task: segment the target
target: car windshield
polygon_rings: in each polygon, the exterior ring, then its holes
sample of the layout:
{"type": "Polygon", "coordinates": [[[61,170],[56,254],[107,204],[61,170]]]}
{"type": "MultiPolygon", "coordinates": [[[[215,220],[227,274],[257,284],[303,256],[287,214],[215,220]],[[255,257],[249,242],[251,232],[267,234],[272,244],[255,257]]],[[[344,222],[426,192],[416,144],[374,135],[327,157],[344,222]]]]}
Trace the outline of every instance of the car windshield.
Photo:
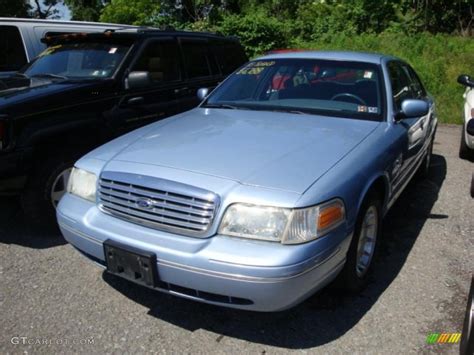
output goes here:
{"type": "Polygon", "coordinates": [[[45,50],[29,65],[22,72],[29,77],[39,76],[60,77],[84,79],[107,78],[112,76],[123,59],[130,46],[121,44],[101,43],[96,43],[84,42],[86,43],[60,44],[49,47],[45,50]]]}
{"type": "Polygon", "coordinates": [[[308,59],[272,59],[270,60],[259,60],[248,63],[233,74],[217,89],[212,93],[202,106],[215,108],[284,111],[299,113],[319,114],[340,117],[382,121],[383,102],[381,92],[381,81],[379,67],[375,64],[356,62],[322,60],[308,59]]]}

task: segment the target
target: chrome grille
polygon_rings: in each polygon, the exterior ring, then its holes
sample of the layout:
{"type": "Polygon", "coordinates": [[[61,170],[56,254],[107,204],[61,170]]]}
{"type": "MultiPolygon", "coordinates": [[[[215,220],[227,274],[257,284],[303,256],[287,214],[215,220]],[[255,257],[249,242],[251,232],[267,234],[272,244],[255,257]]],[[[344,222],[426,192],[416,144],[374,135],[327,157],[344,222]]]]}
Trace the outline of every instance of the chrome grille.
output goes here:
{"type": "Polygon", "coordinates": [[[132,222],[161,230],[194,236],[203,236],[211,226],[218,204],[218,197],[211,192],[191,186],[167,180],[147,176],[124,173],[103,172],[99,180],[99,207],[105,212],[132,222]]]}

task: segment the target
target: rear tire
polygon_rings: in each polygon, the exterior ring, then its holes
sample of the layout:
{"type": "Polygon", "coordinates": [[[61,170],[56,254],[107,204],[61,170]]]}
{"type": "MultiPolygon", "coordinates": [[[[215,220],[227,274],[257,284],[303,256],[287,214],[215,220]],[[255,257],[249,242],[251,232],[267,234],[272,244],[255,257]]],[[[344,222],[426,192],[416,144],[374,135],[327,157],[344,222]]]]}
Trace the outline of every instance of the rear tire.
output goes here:
{"type": "Polygon", "coordinates": [[[337,283],[341,288],[354,293],[361,291],[366,285],[371,271],[377,249],[382,223],[382,203],[379,196],[375,192],[371,192],[365,199],[360,210],[356,223],[354,233],[347,255],[344,267],[337,279],[337,283]]]}
{"type": "Polygon", "coordinates": [[[470,193],[472,198],[474,198],[474,172],[472,175],[471,182],[470,193]]]}
{"type": "Polygon", "coordinates": [[[466,126],[467,125],[463,124],[462,128],[460,145],[459,152],[459,157],[462,159],[471,160],[473,157],[474,153],[467,145],[465,139],[465,134],[466,126]]]}
{"type": "Polygon", "coordinates": [[[428,178],[431,164],[433,147],[434,143],[434,138],[432,138],[427,150],[427,152],[421,164],[418,169],[417,174],[417,178],[421,179],[425,179],[428,178]]]}
{"type": "Polygon", "coordinates": [[[23,209],[29,221],[37,227],[50,231],[57,231],[56,212],[56,207],[59,200],[66,191],[69,174],[76,159],[67,158],[63,158],[47,160],[44,164],[39,165],[34,169],[29,178],[24,191],[21,196],[21,201],[23,209]]]}

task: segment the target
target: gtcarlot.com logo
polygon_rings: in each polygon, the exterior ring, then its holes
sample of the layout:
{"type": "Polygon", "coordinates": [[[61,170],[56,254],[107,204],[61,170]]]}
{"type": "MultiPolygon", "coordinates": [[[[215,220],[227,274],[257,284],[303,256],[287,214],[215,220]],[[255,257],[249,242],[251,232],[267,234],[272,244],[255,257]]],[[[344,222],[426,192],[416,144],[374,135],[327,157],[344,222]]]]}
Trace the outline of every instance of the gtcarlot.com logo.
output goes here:
{"type": "Polygon", "coordinates": [[[34,337],[20,336],[16,336],[11,338],[11,343],[14,345],[32,345],[36,346],[45,345],[94,345],[94,338],[50,338],[34,337]]]}

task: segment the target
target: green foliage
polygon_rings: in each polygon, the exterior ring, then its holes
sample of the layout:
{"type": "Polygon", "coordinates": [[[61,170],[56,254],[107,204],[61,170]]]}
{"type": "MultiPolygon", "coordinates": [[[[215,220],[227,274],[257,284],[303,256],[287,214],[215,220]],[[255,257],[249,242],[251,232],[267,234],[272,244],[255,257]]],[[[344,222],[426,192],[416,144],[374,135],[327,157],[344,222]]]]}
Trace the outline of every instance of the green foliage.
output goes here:
{"type": "Polygon", "coordinates": [[[367,32],[381,32],[389,26],[392,20],[396,19],[394,2],[374,0],[334,1],[318,1],[310,2],[300,5],[296,14],[296,23],[295,27],[296,33],[304,39],[316,39],[332,35],[336,33],[355,34],[367,32]]]}
{"type": "Polygon", "coordinates": [[[230,15],[224,18],[218,26],[218,30],[225,35],[238,36],[241,42],[246,49],[248,54],[253,57],[256,54],[265,52],[271,49],[285,47],[287,43],[286,37],[285,27],[281,22],[274,18],[266,16],[263,12],[255,12],[243,16],[235,15],[230,15]]]}
{"type": "Polygon", "coordinates": [[[25,0],[0,0],[0,7],[2,11],[1,17],[27,17],[28,13],[31,8],[29,1],[25,0]]]}
{"type": "Polygon", "coordinates": [[[399,57],[410,63],[419,74],[428,91],[435,97],[440,122],[447,123],[461,123],[462,96],[464,88],[456,82],[457,76],[463,73],[474,75],[474,41],[470,38],[437,34],[421,33],[410,36],[387,32],[379,34],[364,34],[355,36],[344,34],[338,34],[319,40],[309,42],[295,41],[292,45],[301,48],[320,50],[346,50],[365,51],[382,53],[399,57]]]}
{"type": "Polygon", "coordinates": [[[138,25],[152,25],[159,15],[160,7],[160,1],[156,0],[112,0],[103,10],[100,16],[100,21],[103,22],[138,25]]]}
{"type": "Polygon", "coordinates": [[[64,0],[65,5],[69,8],[72,16],[71,20],[88,21],[99,21],[100,14],[105,5],[106,1],[102,0],[64,0]]]}

